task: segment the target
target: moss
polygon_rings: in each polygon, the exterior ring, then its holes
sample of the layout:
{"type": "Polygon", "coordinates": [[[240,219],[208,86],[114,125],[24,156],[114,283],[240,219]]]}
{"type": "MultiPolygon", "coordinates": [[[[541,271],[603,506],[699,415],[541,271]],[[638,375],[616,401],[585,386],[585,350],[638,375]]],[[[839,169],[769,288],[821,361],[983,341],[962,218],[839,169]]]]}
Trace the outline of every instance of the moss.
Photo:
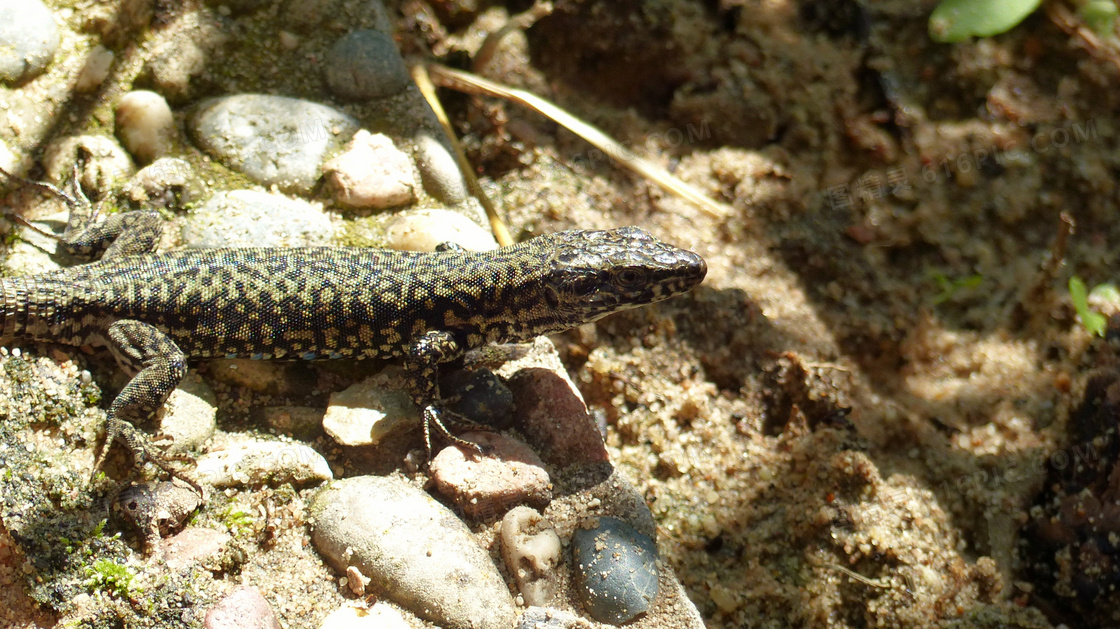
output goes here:
{"type": "Polygon", "coordinates": [[[251,534],[255,523],[255,518],[249,513],[241,509],[230,506],[221,514],[220,519],[233,536],[238,537],[243,537],[251,534]]]}
{"type": "Polygon", "coordinates": [[[954,300],[959,297],[962,291],[966,292],[978,288],[983,282],[983,276],[976,274],[961,278],[951,278],[940,272],[935,272],[930,274],[931,279],[938,288],[939,292],[933,299],[932,303],[935,305],[954,300]]]}
{"type": "Polygon", "coordinates": [[[135,592],[142,591],[142,588],[133,588],[132,582],[136,574],[126,566],[107,559],[98,559],[91,567],[87,568],[87,578],[85,585],[90,592],[100,591],[119,598],[130,599],[135,592]]]}

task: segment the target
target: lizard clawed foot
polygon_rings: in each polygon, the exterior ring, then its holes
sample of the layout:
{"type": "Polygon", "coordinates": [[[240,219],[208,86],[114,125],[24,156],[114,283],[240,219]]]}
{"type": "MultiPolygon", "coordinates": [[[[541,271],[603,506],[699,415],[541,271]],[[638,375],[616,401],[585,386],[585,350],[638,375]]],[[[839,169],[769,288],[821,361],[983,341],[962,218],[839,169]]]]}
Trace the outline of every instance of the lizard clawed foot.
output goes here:
{"type": "Polygon", "coordinates": [[[424,440],[429,461],[433,457],[432,438],[432,429],[441,436],[453,444],[467,449],[479,454],[485,454],[486,450],[482,445],[454,435],[449,429],[444,421],[444,416],[451,423],[457,426],[476,430],[493,432],[493,428],[470,420],[456,413],[442,409],[434,405],[429,405],[424,408],[423,418],[424,440]]]}
{"type": "Polygon", "coordinates": [[[202,486],[192,479],[172,467],[169,462],[173,458],[179,459],[179,457],[168,457],[153,448],[143,434],[130,423],[112,417],[107,420],[105,439],[100,453],[96,459],[91,477],[101,470],[113,445],[118,442],[129,451],[133,460],[133,468],[127,477],[113,491],[113,497],[136,478],[145,463],[150,462],[171,477],[185,482],[201,497],[205,496],[202,486]]]}

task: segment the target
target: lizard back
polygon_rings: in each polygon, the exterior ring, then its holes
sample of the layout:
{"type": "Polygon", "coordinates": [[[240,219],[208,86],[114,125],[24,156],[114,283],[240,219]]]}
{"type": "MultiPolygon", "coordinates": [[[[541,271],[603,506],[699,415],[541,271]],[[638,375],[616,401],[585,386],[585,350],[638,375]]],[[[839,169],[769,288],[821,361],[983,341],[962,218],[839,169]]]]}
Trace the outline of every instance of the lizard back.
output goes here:
{"type": "Polygon", "coordinates": [[[102,344],[101,332],[114,320],[130,319],[152,324],[167,334],[188,357],[322,358],[343,357],[392,357],[400,355],[410,339],[430,329],[452,329],[479,346],[492,332],[486,324],[506,318],[533,318],[532,305],[517,299],[540,274],[543,262],[540,252],[521,246],[483,253],[447,252],[425,253],[337,247],[186,250],[153,255],[127,256],[26,278],[0,280],[0,304],[4,336],[28,337],[73,345],[102,344]]]}

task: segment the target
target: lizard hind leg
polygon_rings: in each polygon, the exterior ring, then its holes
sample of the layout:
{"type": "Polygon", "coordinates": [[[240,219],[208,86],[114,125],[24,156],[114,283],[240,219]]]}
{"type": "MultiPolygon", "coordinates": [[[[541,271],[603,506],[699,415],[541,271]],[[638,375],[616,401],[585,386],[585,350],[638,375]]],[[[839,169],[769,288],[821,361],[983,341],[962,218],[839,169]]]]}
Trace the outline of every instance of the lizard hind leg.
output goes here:
{"type": "Polygon", "coordinates": [[[102,468],[111,447],[115,444],[123,445],[132,455],[134,468],[138,469],[147,462],[151,462],[173,478],[179,478],[193,487],[201,496],[204,492],[198,483],[174,469],[165,455],[154,447],[136,425],[152,418],[186,373],[186,357],[172,340],[152,325],[134,320],[121,320],[112,324],[107,331],[110,349],[120,366],[135,375],[112,402],[107,414],[105,440],[94,467],[94,473],[102,468]]]}

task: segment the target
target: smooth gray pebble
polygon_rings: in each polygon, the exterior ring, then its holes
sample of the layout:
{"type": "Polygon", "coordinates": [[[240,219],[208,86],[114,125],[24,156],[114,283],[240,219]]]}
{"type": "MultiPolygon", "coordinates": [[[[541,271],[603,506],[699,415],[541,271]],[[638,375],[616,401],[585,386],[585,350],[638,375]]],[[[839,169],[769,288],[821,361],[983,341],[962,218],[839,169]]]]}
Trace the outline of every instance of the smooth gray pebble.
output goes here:
{"type": "Polygon", "coordinates": [[[32,78],[42,72],[54,58],[60,43],[59,31],[50,9],[38,0],[0,0],[0,80],[16,82],[32,78]]]}
{"type": "Polygon", "coordinates": [[[347,34],[336,41],[327,54],[325,60],[325,76],[327,84],[332,93],[339,97],[351,100],[365,100],[382,98],[398,94],[406,90],[412,80],[391,36],[376,30],[358,30],[347,34]]]}
{"type": "Polygon", "coordinates": [[[511,594],[488,553],[480,547],[464,523],[446,507],[421,490],[400,478],[365,476],[345,479],[331,483],[314,497],[309,509],[314,545],[340,573],[345,574],[348,567],[355,566],[400,605],[446,629],[465,629],[483,627],[511,627],[517,613],[511,594]]]}
{"type": "Polygon", "coordinates": [[[217,160],[266,186],[277,185],[283,192],[308,193],[321,176],[321,167],[327,156],[336,152],[357,132],[360,126],[357,120],[345,113],[321,104],[294,98],[256,94],[241,94],[204,100],[188,118],[187,127],[195,143],[217,160]]]}
{"type": "Polygon", "coordinates": [[[181,236],[186,246],[196,248],[223,247],[285,247],[327,245],[333,240],[334,230],[329,218],[319,208],[304,201],[264,192],[249,190],[236,190],[216,194],[189,214],[182,228],[181,236]]]}

